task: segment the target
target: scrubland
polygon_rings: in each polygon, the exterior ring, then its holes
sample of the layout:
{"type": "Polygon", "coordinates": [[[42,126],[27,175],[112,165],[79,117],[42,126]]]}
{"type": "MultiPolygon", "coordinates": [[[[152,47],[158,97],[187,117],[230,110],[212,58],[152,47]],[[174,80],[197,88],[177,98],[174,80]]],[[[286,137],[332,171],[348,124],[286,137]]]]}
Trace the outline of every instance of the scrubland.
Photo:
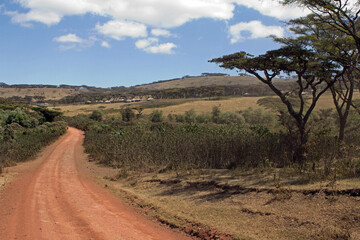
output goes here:
{"type": "Polygon", "coordinates": [[[171,227],[177,228],[204,239],[358,239],[360,232],[357,224],[360,218],[359,199],[360,190],[359,127],[360,115],[355,111],[351,113],[346,131],[346,138],[340,146],[336,140],[337,130],[337,118],[334,110],[327,108],[332,105],[330,96],[325,96],[312,117],[309,124],[310,133],[305,162],[299,163],[292,158],[297,139],[297,133],[291,118],[280,117],[278,113],[260,106],[252,108],[241,106],[237,109],[225,110],[241,103],[233,101],[250,101],[257,104],[258,98],[240,98],[211,101],[207,100],[196,101],[160,108],[150,108],[140,112],[130,108],[123,108],[117,112],[108,113],[100,107],[89,115],[79,115],[67,119],[70,125],[85,130],[86,135],[84,145],[90,160],[110,167],[114,170],[99,173],[100,183],[109,188],[129,203],[142,209],[144,213],[171,227]],[[208,104],[210,110],[202,111],[196,110],[200,103],[208,104]],[[193,107],[172,111],[164,111],[168,108],[178,108],[184,105],[193,107]]]}

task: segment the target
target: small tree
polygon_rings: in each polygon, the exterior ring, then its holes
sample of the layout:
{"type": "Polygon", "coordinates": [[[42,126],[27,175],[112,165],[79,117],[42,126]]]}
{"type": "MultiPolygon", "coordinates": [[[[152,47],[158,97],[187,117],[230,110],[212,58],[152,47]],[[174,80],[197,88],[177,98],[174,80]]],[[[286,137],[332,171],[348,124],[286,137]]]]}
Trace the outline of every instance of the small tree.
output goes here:
{"type": "Polygon", "coordinates": [[[90,119],[94,120],[99,122],[102,121],[103,115],[102,117],[102,113],[98,110],[94,110],[90,116],[90,119]]]}
{"type": "Polygon", "coordinates": [[[162,111],[158,110],[154,110],[150,115],[150,120],[153,122],[162,122],[164,120],[163,113],[162,111]]]}
{"type": "Polygon", "coordinates": [[[135,113],[131,110],[133,109],[131,109],[127,107],[128,108],[122,109],[120,110],[122,118],[123,121],[128,122],[132,121],[134,119],[135,115],[135,113]]]}
{"type": "Polygon", "coordinates": [[[43,114],[44,117],[46,122],[53,122],[55,118],[62,115],[62,112],[57,111],[48,109],[43,107],[35,107],[31,109],[33,110],[42,114],[43,114]]]}
{"type": "Polygon", "coordinates": [[[218,106],[214,106],[212,109],[212,120],[214,123],[218,123],[220,117],[221,111],[219,107],[218,106]]]}

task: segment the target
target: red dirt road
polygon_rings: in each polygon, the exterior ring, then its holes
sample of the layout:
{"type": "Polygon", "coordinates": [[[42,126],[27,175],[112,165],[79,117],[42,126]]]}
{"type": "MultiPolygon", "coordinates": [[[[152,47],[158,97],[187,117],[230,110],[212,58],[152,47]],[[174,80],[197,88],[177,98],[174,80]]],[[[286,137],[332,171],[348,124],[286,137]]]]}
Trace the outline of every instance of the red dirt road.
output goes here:
{"type": "Polygon", "coordinates": [[[87,239],[112,240],[139,239],[143,240],[158,239],[168,240],[173,239],[187,239],[182,234],[173,232],[148,220],[135,212],[106,190],[96,185],[86,178],[77,165],[86,158],[82,148],[83,132],[70,127],[68,133],[45,149],[38,158],[0,193],[0,240],[23,239],[35,240],[44,239],[50,240],[62,239],[87,239]]]}

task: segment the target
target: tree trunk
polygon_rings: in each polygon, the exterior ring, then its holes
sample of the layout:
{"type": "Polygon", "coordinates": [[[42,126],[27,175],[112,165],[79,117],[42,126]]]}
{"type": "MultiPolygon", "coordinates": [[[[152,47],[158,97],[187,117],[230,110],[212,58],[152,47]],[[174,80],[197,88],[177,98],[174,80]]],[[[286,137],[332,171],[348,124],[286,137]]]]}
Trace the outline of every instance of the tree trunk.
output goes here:
{"type": "Polygon", "coordinates": [[[300,141],[296,149],[295,150],[293,157],[293,161],[296,163],[300,164],[302,167],[306,160],[306,146],[308,139],[308,137],[305,128],[305,124],[300,124],[298,125],[300,136],[300,141]]]}
{"type": "Polygon", "coordinates": [[[345,133],[345,128],[347,119],[343,117],[339,119],[339,135],[338,142],[341,143],[343,142],[345,133]]]}

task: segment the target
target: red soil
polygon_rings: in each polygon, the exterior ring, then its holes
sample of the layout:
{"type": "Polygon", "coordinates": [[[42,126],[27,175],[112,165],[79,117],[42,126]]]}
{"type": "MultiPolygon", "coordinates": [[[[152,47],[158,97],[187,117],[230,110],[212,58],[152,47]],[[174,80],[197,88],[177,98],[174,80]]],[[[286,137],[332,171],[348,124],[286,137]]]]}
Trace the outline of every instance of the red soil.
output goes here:
{"type": "Polygon", "coordinates": [[[11,182],[0,194],[0,239],[49,239],[53,240],[60,239],[99,239],[103,240],[108,239],[120,240],[127,239],[187,239],[183,234],[173,232],[147,219],[130,208],[106,190],[91,182],[80,169],[79,163],[86,158],[82,148],[83,132],[70,127],[68,133],[45,149],[40,156],[23,170],[16,179],[11,182]]]}

